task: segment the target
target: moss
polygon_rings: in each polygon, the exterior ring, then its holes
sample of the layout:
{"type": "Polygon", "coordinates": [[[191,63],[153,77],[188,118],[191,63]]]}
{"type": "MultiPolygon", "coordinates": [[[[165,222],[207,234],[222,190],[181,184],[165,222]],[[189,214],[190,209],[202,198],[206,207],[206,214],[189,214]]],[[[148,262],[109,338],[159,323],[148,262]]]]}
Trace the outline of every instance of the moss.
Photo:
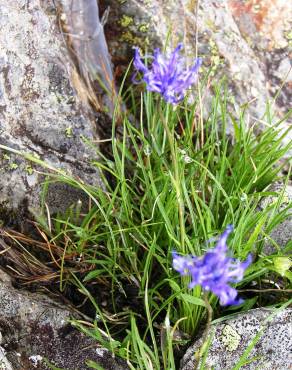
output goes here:
{"type": "Polygon", "coordinates": [[[229,325],[225,325],[222,332],[222,336],[220,338],[221,341],[228,351],[234,351],[238,348],[240,341],[241,338],[239,334],[229,325]]]}

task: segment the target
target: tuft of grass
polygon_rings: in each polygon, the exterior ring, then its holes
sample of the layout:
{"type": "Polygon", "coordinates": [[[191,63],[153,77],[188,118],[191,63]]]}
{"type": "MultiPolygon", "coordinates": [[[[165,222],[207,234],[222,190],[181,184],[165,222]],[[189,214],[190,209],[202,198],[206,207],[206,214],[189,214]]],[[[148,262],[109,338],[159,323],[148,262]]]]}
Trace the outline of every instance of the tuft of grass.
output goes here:
{"type": "MultiPolygon", "coordinates": [[[[183,348],[205,323],[206,307],[200,287],[188,290],[188,278],[182,278],[172,270],[171,251],[175,249],[183,254],[202,255],[227,224],[234,224],[235,230],[229,241],[230,251],[237,259],[244,260],[251,252],[254,260],[238,288],[245,287],[247,301],[236,310],[247,310],[257,305],[260,294],[248,293],[250,282],[262,282],[270,273],[281,275],[283,292],[291,286],[291,274],[275,269],[274,259],[286,256],[289,246],[268,257],[264,254],[263,247],[267,237],[275,227],[289,216],[291,205],[280,209],[284,195],[270,192],[268,186],[281,179],[281,171],[285,164],[279,160],[292,148],[292,144],[282,145],[284,134],[279,123],[270,122],[262,133],[255,135],[254,128],[247,127],[244,111],[236,118],[229,113],[230,102],[222,86],[215,86],[212,104],[209,115],[204,120],[200,114],[201,108],[196,100],[191,106],[186,102],[175,109],[146,92],[123,118],[122,129],[113,122],[110,158],[97,149],[101,161],[92,163],[99,168],[105,188],[89,186],[57,170],[50,174],[50,181],[61,181],[84,191],[90,201],[88,212],[84,215],[79,204],[73,206],[63,215],[39,219],[39,227],[48,251],[44,264],[54,268],[58,273],[59,288],[65,295],[68,288],[74,286],[87,308],[96,313],[93,320],[74,321],[74,325],[119,356],[125,359],[131,369],[175,369],[183,348]],[[279,199],[263,210],[257,206],[264,196],[274,195],[279,199]],[[227,127],[233,125],[234,137],[229,136],[227,127]]],[[[229,311],[222,311],[215,296],[210,295],[209,299],[217,318],[229,311]]],[[[55,171],[41,161],[23,153],[26,158],[55,171]]],[[[267,111],[267,120],[273,115],[267,111]]],[[[269,304],[269,300],[261,298],[264,303],[269,304]]]]}

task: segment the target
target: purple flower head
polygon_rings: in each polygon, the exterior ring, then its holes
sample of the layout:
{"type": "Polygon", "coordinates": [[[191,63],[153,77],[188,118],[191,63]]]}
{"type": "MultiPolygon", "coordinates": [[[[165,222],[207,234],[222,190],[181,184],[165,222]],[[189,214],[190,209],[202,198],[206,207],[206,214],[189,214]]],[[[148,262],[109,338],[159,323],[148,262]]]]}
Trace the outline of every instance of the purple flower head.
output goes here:
{"type": "Polygon", "coordinates": [[[172,253],[173,257],[173,268],[183,276],[187,275],[191,276],[191,281],[188,287],[192,288],[197,285],[201,285],[204,290],[210,291],[219,297],[220,303],[222,306],[239,304],[243,302],[241,299],[236,299],[237,295],[237,290],[228,284],[238,282],[243,279],[244,271],[250,265],[252,258],[250,254],[246,261],[241,263],[240,261],[227,256],[227,252],[228,248],[226,243],[229,235],[232,232],[233,228],[230,224],[217,241],[215,248],[208,250],[202,257],[190,256],[180,256],[175,252],[172,253]]]}
{"type": "Polygon", "coordinates": [[[160,93],[166,101],[172,104],[176,104],[182,100],[190,86],[197,82],[199,68],[202,62],[200,58],[196,58],[192,67],[188,68],[184,57],[179,54],[183,46],[182,46],[181,42],[170,55],[163,55],[159,49],[155,49],[153,56],[148,56],[148,58],[153,59],[151,68],[146,67],[144,63],[142,62],[139,50],[136,46],[133,65],[137,71],[134,75],[132,81],[137,84],[141,82],[136,80],[136,76],[138,72],[144,73],[142,79],[146,84],[147,90],[160,93]]]}

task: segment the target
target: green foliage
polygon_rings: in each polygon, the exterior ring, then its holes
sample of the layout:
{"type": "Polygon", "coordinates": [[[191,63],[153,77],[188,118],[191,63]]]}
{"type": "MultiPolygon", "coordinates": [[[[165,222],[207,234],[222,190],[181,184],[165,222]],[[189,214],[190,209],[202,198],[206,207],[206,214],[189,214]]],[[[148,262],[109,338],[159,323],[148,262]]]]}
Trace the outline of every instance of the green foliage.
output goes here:
{"type": "MultiPolygon", "coordinates": [[[[292,145],[283,146],[282,139],[287,133],[281,131],[278,123],[267,122],[267,128],[260,134],[254,135],[255,127],[246,127],[244,111],[236,118],[229,114],[230,104],[222,87],[214,87],[215,93],[208,117],[203,119],[201,113],[202,107],[196,102],[191,106],[186,103],[176,109],[155,98],[150,92],[141,96],[140,104],[136,104],[123,118],[122,131],[114,119],[112,134],[112,154],[110,158],[97,150],[101,160],[94,163],[99,169],[105,188],[95,187],[81,183],[61,172],[49,175],[56,181],[62,181],[81,189],[87,194],[91,204],[86,215],[80,211],[80,204],[54,219],[52,228],[42,220],[42,225],[53,242],[62,247],[64,251],[60,271],[60,287],[63,291],[69,283],[75,285],[94,307],[97,315],[92,327],[87,327],[81,322],[73,322],[79,329],[96,339],[118,356],[126,358],[131,369],[176,369],[175,353],[181,345],[185,345],[205,321],[206,309],[200,286],[189,291],[187,278],[182,278],[172,270],[170,252],[174,249],[184,254],[202,255],[209,246],[206,242],[219,235],[228,224],[234,224],[235,230],[228,242],[234,257],[244,260],[250,252],[254,255],[254,262],[248,269],[244,279],[238,286],[247,286],[252,281],[259,281],[271,273],[280,275],[288,288],[291,281],[285,249],[280,249],[275,255],[265,256],[263,248],[265,241],[275,227],[288,217],[291,206],[281,207],[283,194],[273,193],[266,188],[278,179],[284,164],[279,162],[292,145]],[[105,293],[107,302],[105,308],[89,291],[96,286],[105,293]],[[278,199],[264,209],[257,206],[263,198],[272,195],[278,199]],[[66,255],[80,256],[80,262],[75,262],[74,273],[66,255]],[[233,126],[234,138],[226,132],[231,122],[233,126]]],[[[257,304],[256,294],[236,310],[247,310],[257,304]]],[[[210,295],[209,300],[216,314],[221,315],[216,297],[210,295]]],[[[272,115],[267,111],[267,120],[272,115]]]]}
{"type": "MultiPolygon", "coordinates": [[[[120,293],[128,300],[127,286],[135,287],[140,307],[123,308],[124,330],[128,333],[118,349],[127,348],[126,357],[133,368],[146,369],[152,368],[159,369],[161,361],[166,369],[175,368],[174,354],[176,329],[187,335],[193,336],[206,315],[200,287],[188,291],[188,280],[180,278],[171,268],[171,252],[174,248],[180,252],[201,255],[207,247],[206,241],[217,235],[230,223],[235,225],[235,233],[229,242],[230,248],[237,258],[244,260],[250,252],[254,255],[254,263],[247,272],[243,284],[265,276],[271,270],[277,272],[272,261],[273,257],[261,254],[266,235],[279,223],[287,217],[289,207],[280,213],[281,194],[278,201],[262,211],[258,206],[259,201],[270,193],[265,188],[276,180],[281,167],[278,162],[289,149],[282,146],[282,137],[276,123],[260,134],[254,135],[253,130],[246,127],[244,113],[236,120],[228,114],[228,102],[218,87],[209,116],[200,126],[197,104],[174,109],[160,101],[156,101],[150,93],[145,94],[141,103],[138,123],[124,116],[122,136],[115,135],[117,127],[113,126],[112,143],[112,158],[106,158],[100,153],[101,161],[94,164],[100,169],[106,189],[86,188],[94,202],[91,209],[78,226],[70,217],[65,221],[57,220],[59,239],[63,237],[62,228],[73,242],[70,247],[83,254],[86,263],[92,264],[92,269],[83,279],[84,285],[103,279],[110,283],[113,315],[120,315],[121,308],[117,303],[117,297],[120,293]],[[229,119],[233,124],[235,135],[233,141],[226,131],[229,119]]],[[[256,299],[249,299],[242,308],[250,308],[256,303],[256,299]]],[[[210,300],[216,311],[218,301],[211,295],[210,300]]]]}

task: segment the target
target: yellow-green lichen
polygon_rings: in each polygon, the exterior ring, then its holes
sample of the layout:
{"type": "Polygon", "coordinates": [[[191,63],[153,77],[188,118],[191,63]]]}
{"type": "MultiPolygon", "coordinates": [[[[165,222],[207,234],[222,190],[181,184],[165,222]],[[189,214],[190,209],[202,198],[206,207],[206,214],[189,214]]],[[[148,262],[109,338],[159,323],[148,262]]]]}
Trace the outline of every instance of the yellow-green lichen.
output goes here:
{"type": "Polygon", "coordinates": [[[219,51],[215,42],[213,42],[215,41],[211,39],[209,40],[209,44],[211,55],[210,60],[212,65],[211,76],[215,75],[217,68],[224,63],[224,61],[222,57],[220,56],[219,51]]]}
{"type": "Polygon", "coordinates": [[[225,325],[222,331],[222,334],[220,338],[219,338],[228,351],[234,351],[238,348],[240,341],[241,338],[239,334],[229,325],[225,325]]]}
{"type": "Polygon", "coordinates": [[[10,156],[9,155],[5,153],[4,155],[3,153],[3,160],[9,161],[10,160],[10,156]]]}
{"type": "Polygon", "coordinates": [[[124,27],[124,28],[129,26],[133,24],[134,22],[133,18],[129,16],[125,15],[123,15],[119,22],[122,27],[124,27]]]}
{"type": "Polygon", "coordinates": [[[149,23],[143,23],[145,24],[141,24],[138,29],[140,32],[145,33],[148,31],[149,27],[149,23]]]}
{"type": "Polygon", "coordinates": [[[218,51],[218,49],[216,43],[215,44],[214,40],[210,39],[209,42],[210,49],[212,54],[216,54],[218,51]]]}
{"type": "Polygon", "coordinates": [[[292,46],[292,30],[288,30],[290,31],[285,32],[285,36],[288,41],[288,44],[291,48],[292,46]]]}
{"type": "Polygon", "coordinates": [[[289,40],[292,40],[292,30],[290,30],[285,33],[285,37],[289,40]]]}
{"type": "Polygon", "coordinates": [[[13,163],[10,164],[9,167],[11,170],[15,170],[19,167],[18,164],[13,162],[13,163]]]}
{"type": "Polygon", "coordinates": [[[132,45],[139,46],[143,49],[145,48],[145,45],[149,45],[149,39],[148,37],[144,38],[140,38],[136,36],[130,31],[126,31],[124,32],[123,32],[120,38],[120,41],[126,42],[132,45]]]}
{"type": "Polygon", "coordinates": [[[118,0],[118,1],[121,5],[127,2],[127,0],[118,0]]]}
{"type": "Polygon", "coordinates": [[[32,175],[34,171],[32,167],[29,165],[27,165],[25,169],[25,170],[28,175],[32,175]]]}
{"type": "Polygon", "coordinates": [[[73,131],[72,127],[67,127],[65,130],[65,134],[67,138],[69,138],[73,137],[73,131]]]}
{"type": "Polygon", "coordinates": [[[209,19],[208,19],[205,22],[206,27],[207,25],[207,29],[208,29],[214,32],[214,33],[218,32],[218,29],[213,20],[209,19]]]}

